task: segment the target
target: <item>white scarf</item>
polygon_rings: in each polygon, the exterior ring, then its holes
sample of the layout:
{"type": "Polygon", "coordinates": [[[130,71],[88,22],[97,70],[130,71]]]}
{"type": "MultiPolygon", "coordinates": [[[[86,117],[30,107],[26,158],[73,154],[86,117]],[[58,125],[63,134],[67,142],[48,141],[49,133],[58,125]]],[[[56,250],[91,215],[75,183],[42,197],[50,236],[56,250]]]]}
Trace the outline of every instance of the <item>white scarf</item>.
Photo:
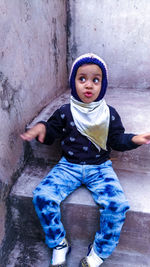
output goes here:
{"type": "Polygon", "coordinates": [[[106,144],[108,136],[109,123],[110,119],[110,114],[109,109],[104,99],[101,100],[96,102],[88,103],[84,103],[77,100],[72,96],[71,97],[70,101],[71,107],[71,111],[75,125],[76,125],[77,129],[80,133],[88,138],[97,148],[100,151],[101,148],[107,151],[106,144]]]}

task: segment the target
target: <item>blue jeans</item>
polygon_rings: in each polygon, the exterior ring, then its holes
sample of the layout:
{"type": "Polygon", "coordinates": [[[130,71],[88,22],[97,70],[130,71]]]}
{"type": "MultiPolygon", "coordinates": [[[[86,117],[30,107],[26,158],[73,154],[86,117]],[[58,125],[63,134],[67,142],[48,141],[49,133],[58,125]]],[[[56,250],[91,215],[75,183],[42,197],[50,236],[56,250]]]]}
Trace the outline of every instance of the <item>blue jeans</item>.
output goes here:
{"type": "Polygon", "coordinates": [[[94,243],[94,249],[98,256],[104,259],[110,256],[112,252],[118,243],[121,231],[125,218],[125,214],[129,208],[129,206],[119,181],[112,167],[111,161],[109,160],[102,164],[98,165],[83,165],[70,163],[63,157],[53,169],[49,173],[37,187],[34,192],[33,202],[38,216],[46,236],[46,244],[51,248],[55,247],[62,241],[66,234],[62,223],[60,219],[61,218],[60,209],[60,203],[72,192],[83,184],[90,190],[95,201],[100,206],[100,231],[96,232],[94,243]]]}

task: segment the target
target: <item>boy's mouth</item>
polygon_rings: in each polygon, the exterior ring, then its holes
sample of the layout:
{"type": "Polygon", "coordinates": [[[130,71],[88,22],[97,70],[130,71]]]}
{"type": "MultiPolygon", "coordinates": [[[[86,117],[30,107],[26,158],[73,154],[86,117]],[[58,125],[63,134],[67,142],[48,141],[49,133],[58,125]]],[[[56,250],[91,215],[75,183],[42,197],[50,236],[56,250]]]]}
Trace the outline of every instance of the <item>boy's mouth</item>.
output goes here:
{"type": "Polygon", "coordinates": [[[89,98],[93,95],[92,92],[85,92],[84,95],[89,98]]]}

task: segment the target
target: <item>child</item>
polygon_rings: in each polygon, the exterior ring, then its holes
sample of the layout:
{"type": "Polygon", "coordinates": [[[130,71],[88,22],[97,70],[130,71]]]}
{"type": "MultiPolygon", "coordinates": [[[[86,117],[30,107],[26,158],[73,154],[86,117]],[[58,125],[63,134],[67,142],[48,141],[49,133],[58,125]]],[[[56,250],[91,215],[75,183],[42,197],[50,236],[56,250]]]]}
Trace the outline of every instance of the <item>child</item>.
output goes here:
{"type": "Polygon", "coordinates": [[[47,122],[40,122],[21,136],[23,140],[29,141],[37,137],[41,143],[52,144],[55,138],[61,138],[62,154],[62,158],[58,163],[37,187],[34,192],[33,202],[38,215],[46,237],[46,244],[53,249],[52,260],[52,266],[62,267],[66,267],[66,256],[69,251],[68,243],[65,237],[66,233],[60,219],[60,203],[71,193],[83,184],[90,190],[95,201],[100,206],[100,230],[96,232],[95,239],[91,247],[87,256],[80,261],[80,267],[98,267],[109,257],[118,243],[120,234],[129,205],[118,179],[112,167],[110,156],[111,149],[122,151],[134,149],[141,145],[150,143],[150,133],[138,135],[124,133],[124,128],[118,114],[114,108],[106,104],[104,97],[107,86],[107,69],[103,60],[95,54],[85,54],[76,59],[71,69],[70,78],[71,95],[70,104],[66,104],[56,110],[47,122]]]}

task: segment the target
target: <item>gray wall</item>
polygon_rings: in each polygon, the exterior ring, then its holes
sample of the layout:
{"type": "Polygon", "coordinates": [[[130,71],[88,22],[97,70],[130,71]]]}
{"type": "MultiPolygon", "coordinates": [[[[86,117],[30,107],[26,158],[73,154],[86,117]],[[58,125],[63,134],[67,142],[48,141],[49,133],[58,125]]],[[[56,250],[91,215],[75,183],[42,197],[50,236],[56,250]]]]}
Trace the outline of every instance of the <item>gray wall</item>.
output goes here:
{"type": "Polygon", "coordinates": [[[101,56],[108,64],[109,76],[109,86],[115,87],[144,88],[150,87],[150,15],[150,1],[146,0],[78,0],[69,0],[70,4],[68,9],[69,19],[68,18],[69,26],[69,36],[68,43],[70,60],[69,61],[69,67],[72,59],[81,54],[87,52],[94,52],[101,56]]]}
{"type": "Polygon", "coordinates": [[[65,90],[67,85],[66,58],[66,0],[0,0],[0,241],[2,240],[5,232],[4,226],[5,222],[5,200],[13,181],[12,175],[20,168],[23,163],[22,155],[23,153],[23,146],[19,134],[24,131],[26,123],[29,123],[41,109],[55,97],[65,90]]]}

